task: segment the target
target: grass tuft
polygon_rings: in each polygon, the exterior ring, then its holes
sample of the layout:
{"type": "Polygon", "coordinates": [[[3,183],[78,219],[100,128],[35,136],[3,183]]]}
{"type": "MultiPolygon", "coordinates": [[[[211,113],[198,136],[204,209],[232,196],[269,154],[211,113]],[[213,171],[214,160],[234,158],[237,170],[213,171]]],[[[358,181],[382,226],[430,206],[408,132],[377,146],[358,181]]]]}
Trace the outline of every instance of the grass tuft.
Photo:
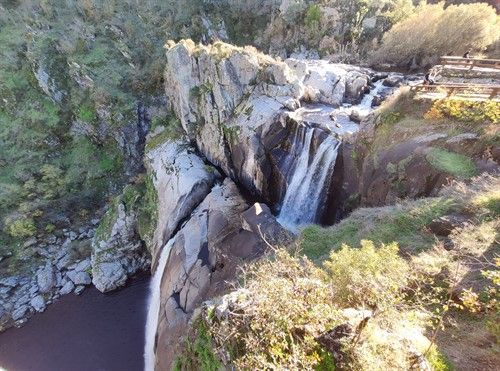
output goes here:
{"type": "Polygon", "coordinates": [[[438,148],[432,148],[426,156],[427,161],[434,167],[439,170],[446,172],[454,176],[467,179],[472,177],[477,174],[477,169],[474,163],[470,157],[438,148]]]}

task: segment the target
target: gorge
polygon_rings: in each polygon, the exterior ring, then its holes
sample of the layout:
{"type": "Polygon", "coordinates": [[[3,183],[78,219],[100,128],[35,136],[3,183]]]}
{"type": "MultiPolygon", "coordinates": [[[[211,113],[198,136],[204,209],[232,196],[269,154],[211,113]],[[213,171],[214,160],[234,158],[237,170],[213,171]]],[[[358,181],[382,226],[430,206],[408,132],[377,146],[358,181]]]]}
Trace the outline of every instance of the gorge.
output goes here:
{"type": "MultiPolygon", "coordinates": [[[[144,362],[146,371],[172,369],[183,351],[183,339],[189,336],[205,305],[225,305],[220,296],[237,288],[238,272],[278,246],[294,245],[310,224],[333,225],[359,206],[387,205],[396,199],[435,196],[455,175],[431,165],[428,155],[440,146],[476,156],[476,166],[495,166],[492,161],[483,163],[478,154],[484,151],[484,147],[468,145],[477,138],[454,133],[405,132],[399,138],[384,137],[388,131],[380,131],[386,124],[374,110],[384,100],[398,98],[397,87],[417,78],[393,73],[378,73],[368,68],[310,60],[289,59],[282,61],[263,54],[250,47],[242,48],[219,42],[209,45],[194,44],[190,39],[169,43],[166,52],[165,90],[170,120],[151,129],[145,138],[144,161],[146,172],[136,183],[132,182],[111,203],[92,238],[92,256],[65,268],[71,273],[65,281],[75,283],[73,275],[89,277],[100,291],[107,292],[119,288],[139,271],[150,268],[152,274],[144,336],[144,362]],[[150,206],[147,216],[155,215],[144,228],[144,205],[150,206]]],[[[12,294],[10,288],[3,290],[5,298],[12,294]]],[[[10,315],[8,324],[19,320],[10,315]]],[[[10,330],[0,336],[9,339],[10,330]]],[[[31,321],[43,321],[37,315],[31,321]]]]}

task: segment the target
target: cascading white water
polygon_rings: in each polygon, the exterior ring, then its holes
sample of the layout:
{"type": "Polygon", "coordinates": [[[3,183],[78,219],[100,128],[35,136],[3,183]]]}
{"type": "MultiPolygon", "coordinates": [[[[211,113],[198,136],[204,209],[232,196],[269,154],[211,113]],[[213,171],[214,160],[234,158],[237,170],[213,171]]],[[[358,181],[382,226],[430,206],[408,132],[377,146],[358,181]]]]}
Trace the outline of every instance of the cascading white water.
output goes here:
{"type": "Polygon", "coordinates": [[[146,324],[145,339],[144,362],[145,360],[145,371],[154,371],[155,359],[155,341],[157,330],[160,305],[160,294],[161,282],[166,264],[167,263],[170,251],[175,239],[171,238],[167,243],[162,250],[157,267],[150,284],[150,297],[148,305],[148,311],[146,324]]]}
{"type": "Polygon", "coordinates": [[[330,136],[325,139],[316,150],[314,154],[311,154],[311,148],[313,135],[315,129],[308,128],[303,139],[298,141],[298,131],[296,134],[296,138],[293,145],[292,152],[301,152],[292,170],[293,174],[287,188],[278,219],[279,222],[290,230],[294,230],[298,225],[316,222],[318,208],[323,198],[323,194],[334,168],[340,142],[330,136]]]}
{"type": "MultiPolygon", "coordinates": [[[[312,140],[315,128],[308,128],[303,136],[303,130],[297,130],[292,146],[291,153],[298,155],[290,167],[292,173],[281,208],[278,220],[285,227],[293,231],[300,225],[316,222],[319,207],[324,200],[325,192],[334,169],[340,142],[331,136],[327,137],[313,154],[311,150],[312,140]]],[[[337,117],[349,115],[355,111],[361,116],[365,116],[373,111],[372,104],[374,98],[383,88],[383,80],[376,81],[373,88],[369,93],[365,94],[358,105],[346,106],[328,112],[328,117],[333,115],[337,117]]]]}
{"type": "Polygon", "coordinates": [[[352,110],[356,110],[360,115],[365,116],[373,111],[372,104],[374,98],[379,92],[383,87],[383,80],[379,80],[374,83],[374,87],[368,93],[364,95],[360,103],[351,107],[352,110]]]}

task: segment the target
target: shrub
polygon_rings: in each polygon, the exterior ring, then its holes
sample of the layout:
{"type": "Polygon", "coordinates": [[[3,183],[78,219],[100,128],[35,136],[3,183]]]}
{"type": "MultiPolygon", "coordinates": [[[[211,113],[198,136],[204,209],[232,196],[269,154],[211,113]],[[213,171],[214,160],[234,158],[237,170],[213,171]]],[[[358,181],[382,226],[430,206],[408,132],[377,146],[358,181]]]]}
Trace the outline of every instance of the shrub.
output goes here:
{"type": "Polygon", "coordinates": [[[84,105],[79,108],[77,116],[79,119],[85,122],[91,123],[92,122],[96,119],[97,115],[97,114],[94,107],[90,105],[84,105]]]}
{"type": "Polygon", "coordinates": [[[425,113],[424,117],[427,119],[435,119],[450,118],[465,122],[482,123],[490,122],[494,124],[500,123],[500,103],[491,100],[487,101],[471,101],[452,99],[443,99],[435,101],[429,111],[425,113]]]}
{"type": "Polygon", "coordinates": [[[443,2],[438,4],[421,6],[415,13],[393,27],[384,35],[382,45],[372,56],[372,62],[377,63],[390,63],[400,66],[409,66],[414,59],[422,66],[429,66],[435,64],[440,56],[452,53],[461,55],[468,49],[482,50],[496,40],[499,35],[498,19],[494,8],[486,4],[472,4],[450,5],[445,8],[443,2]]]}
{"type": "Polygon", "coordinates": [[[189,357],[183,356],[177,358],[173,368],[176,371],[187,370],[185,371],[192,370],[216,371],[221,369],[221,363],[214,352],[213,348],[212,339],[207,324],[202,320],[198,320],[193,325],[196,332],[196,336],[195,341],[186,343],[187,349],[186,353],[190,355],[189,357]]]}
{"type": "Polygon", "coordinates": [[[273,259],[265,259],[249,267],[244,280],[245,288],[231,294],[231,313],[240,313],[236,315],[228,315],[226,319],[213,318],[210,326],[215,345],[224,347],[229,353],[236,369],[313,369],[316,365],[324,363],[325,356],[315,339],[315,335],[333,327],[339,315],[331,299],[331,291],[320,270],[307,260],[293,257],[287,252],[279,249],[273,259]],[[247,312],[245,308],[252,309],[247,312]]]}
{"type": "Polygon", "coordinates": [[[321,11],[318,5],[313,4],[309,6],[306,12],[305,17],[305,23],[308,27],[313,28],[317,28],[321,19],[321,11]]]}
{"type": "Polygon", "coordinates": [[[433,166],[438,169],[446,172],[454,176],[464,178],[470,178],[475,175],[476,175],[477,171],[476,167],[472,159],[466,156],[438,148],[432,148],[426,156],[427,161],[433,166]]]}
{"type": "Polygon", "coordinates": [[[423,230],[433,219],[445,215],[455,207],[455,202],[448,197],[425,199],[393,206],[370,209],[359,209],[353,212],[350,217],[329,228],[324,228],[317,226],[309,226],[302,231],[300,244],[305,254],[313,259],[320,261],[328,256],[330,251],[338,249],[344,244],[352,246],[358,246],[364,238],[379,243],[389,244],[396,241],[402,250],[415,252],[430,248],[434,240],[432,235],[423,230]]]}
{"type": "Polygon", "coordinates": [[[396,243],[386,244],[376,248],[373,242],[362,239],[360,248],[351,248],[344,244],[340,250],[330,253],[330,258],[323,263],[329,279],[332,283],[333,293],[332,299],[338,304],[346,307],[355,306],[386,307],[400,300],[400,292],[407,282],[408,276],[408,264],[398,255],[399,249],[396,243]]]}
{"type": "MultiPolygon", "coordinates": [[[[412,312],[396,310],[394,304],[398,302],[409,275],[408,265],[398,255],[396,244],[382,246],[376,250],[372,242],[364,241],[360,249],[345,247],[339,252],[333,253],[324,270],[316,267],[305,258],[299,258],[282,249],[277,249],[274,254],[246,267],[242,279],[243,287],[223,297],[207,303],[202,312],[202,319],[206,324],[204,331],[196,329],[198,339],[205,337],[209,328],[210,340],[203,343],[211,345],[203,353],[216,355],[228,369],[276,369],[333,370],[337,367],[351,369],[409,369],[412,361],[411,356],[415,350],[423,353],[430,343],[423,335],[419,321],[412,312]],[[318,336],[348,322],[356,326],[353,337],[331,340],[336,350],[332,353],[321,346],[317,340],[318,336]],[[367,312],[355,308],[376,302],[383,309],[361,325],[359,322],[367,312]]],[[[200,353],[188,345],[188,354],[182,357],[182,364],[200,365],[200,353]]]]}
{"type": "Polygon", "coordinates": [[[16,238],[20,237],[21,238],[34,236],[37,230],[33,219],[29,217],[22,217],[15,220],[7,221],[7,226],[8,232],[12,237],[16,238]]]}
{"type": "Polygon", "coordinates": [[[439,351],[435,345],[432,345],[426,355],[427,360],[429,363],[433,371],[450,371],[454,369],[454,368],[450,361],[439,351]]]}
{"type": "Polygon", "coordinates": [[[144,180],[144,193],[139,208],[139,221],[138,229],[142,240],[145,241],[146,247],[151,248],[153,236],[155,231],[158,217],[157,212],[158,198],[154,184],[151,176],[147,176],[144,180]]]}

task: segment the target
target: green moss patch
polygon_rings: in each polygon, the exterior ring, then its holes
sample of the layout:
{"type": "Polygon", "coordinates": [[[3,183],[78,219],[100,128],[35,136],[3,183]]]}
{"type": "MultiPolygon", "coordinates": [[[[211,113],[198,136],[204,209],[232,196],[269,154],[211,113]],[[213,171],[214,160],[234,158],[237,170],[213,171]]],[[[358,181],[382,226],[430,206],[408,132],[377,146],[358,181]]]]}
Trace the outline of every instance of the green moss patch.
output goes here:
{"type": "Polygon", "coordinates": [[[173,116],[168,116],[163,119],[154,121],[155,128],[159,127],[163,127],[163,131],[148,140],[145,147],[146,152],[150,151],[158,147],[167,141],[171,140],[175,140],[181,138],[183,134],[183,130],[181,126],[180,120],[173,116]]]}
{"type": "Polygon", "coordinates": [[[420,251],[431,246],[434,239],[433,235],[425,231],[424,227],[434,219],[447,214],[455,205],[452,200],[444,198],[429,198],[394,206],[369,209],[358,209],[349,217],[333,227],[325,228],[318,226],[308,226],[302,232],[300,246],[304,253],[312,260],[319,261],[327,257],[330,251],[339,249],[344,244],[352,246],[359,246],[362,239],[368,239],[378,243],[385,243],[398,242],[402,250],[420,251]]]}
{"type": "Polygon", "coordinates": [[[476,166],[470,157],[438,148],[432,148],[426,156],[427,161],[434,167],[439,170],[443,171],[457,177],[464,178],[470,178],[477,174],[476,166]]]}

